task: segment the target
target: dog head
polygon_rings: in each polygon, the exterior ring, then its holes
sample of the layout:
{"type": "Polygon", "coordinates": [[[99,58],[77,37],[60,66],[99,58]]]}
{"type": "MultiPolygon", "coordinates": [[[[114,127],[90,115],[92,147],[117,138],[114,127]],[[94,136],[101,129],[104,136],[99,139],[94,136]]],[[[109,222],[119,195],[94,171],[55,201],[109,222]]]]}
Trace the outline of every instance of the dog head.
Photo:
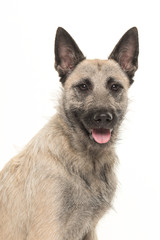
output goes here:
{"type": "Polygon", "coordinates": [[[77,137],[88,140],[92,144],[106,145],[108,142],[112,142],[116,137],[118,129],[125,115],[128,103],[127,92],[128,89],[133,82],[133,76],[138,67],[138,33],[135,27],[127,31],[117,44],[107,60],[86,60],[83,54],[71,36],[62,28],[58,28],[55,43],[55,67],[58,72],[64,88],[63,95],[63,100],[62,107],[64,115],[68,123],[76,133],[77,137]]]}

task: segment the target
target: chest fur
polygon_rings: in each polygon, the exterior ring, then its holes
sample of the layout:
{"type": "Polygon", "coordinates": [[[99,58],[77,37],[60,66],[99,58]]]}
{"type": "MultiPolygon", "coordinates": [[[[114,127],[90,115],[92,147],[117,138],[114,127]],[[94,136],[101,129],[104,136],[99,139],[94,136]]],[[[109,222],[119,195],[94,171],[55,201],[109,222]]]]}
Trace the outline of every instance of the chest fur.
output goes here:
{"type": "Polygon", "coordinates": [[[72,177],[68,179],[64,180],[60,179],[61,185],[61,197],[60,195],[61,203],[61,208],[62,212],[60,217],[62,222],[62,215],[66,220],[67,215],[74,214],[76,211],[77,219],[78,221],[79,216],[84,216],[84,219],[88,218],[93,219],[96,217],[100,218],[105,212],[105,211],[111,207],[111,202],[115,192],[116,186],[116,182],[115,177],[113,172],[107,172],[105,168],[102,172],[97,175],[94,173],[86,175],[81,174],[77,175],[72,175],[72,177]]]}

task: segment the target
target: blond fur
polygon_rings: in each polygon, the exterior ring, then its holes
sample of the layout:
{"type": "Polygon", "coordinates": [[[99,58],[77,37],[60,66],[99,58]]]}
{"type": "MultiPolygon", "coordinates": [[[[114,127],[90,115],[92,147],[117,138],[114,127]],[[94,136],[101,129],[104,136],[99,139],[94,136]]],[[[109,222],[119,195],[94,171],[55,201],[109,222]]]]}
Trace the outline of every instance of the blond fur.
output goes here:
{"type": "Polygon", "coordinates": [[[63,133],[66,125],[59,116],[55,116],[31,141],[22,152],[10,161],[5,167],[0,174],[0,227],[0,239],[3,240],[38,240],[52,240],[71,239],[78,240],[77,235],[78,230],[80,236],[86,236],[85,240],[96,239],[94,236],[94,228],[100,217],[104,214],[104,209],[109,208],[115,190],[116,184],[115,176],[113,171],[114,161],[112,158],[111,150],[106,150],[97,162],[94,170],[89,154],[75,151],[70,145],[67,138],[63,133]],[[92,194],[96,198],[100,189],[105,192],[105,187],[98,178],[95,178],[95,174],[99,175],[100,167],[106,159],[103,159],[105,155],[109,155],[108,163],[109,187],[110,192],[106,193],[107,206],[104,206],[94,214],[88,208],[83,217],[83,208],[86,211],[85,205],[88,200],[88,195],[92,194]],[[72,185],[75,191],[74,196],[75,212],[69,212],[69,208],[72,203],[66,203],[64,209],[62,203],[65,194],[70,194],[69,189],[72,185]],[[79,176],[80,171],[88,175],[92,183],[89,191],[79,176]],[[66,170],[69,162],[71,166],[70,172],[66,170]],[[67,215],[63,220],[63,216],[68,209],[67,215]],[[66,237],[68,233],[71,238],[66,237]],[[71,174],[73,168],[75,172],[71,174]],[[88,231],[88,237],[86,234],[88,231]]]}
{"type": "Polygon", "coordinates": [[[109,60],[85,60],[84,56],[70,35],[64,29],[60,28],[57,31],[55,48],[56,62],[55,66],[60,76],[64,88],[60,99],[57,113],[49,122],[28,144],[23,150],[8,163],[0,173],[0,240],[97,240],[95,228],[99,220],[112,205],[112,201],[116,188],[117,183],[114,171],[117,158],[115,151],[115,143],[118,135],[118,131],[126,112],[128,103],[127,92],[130,85],[133,81],[132,78],[137,67],[138,47],[138,34],[136,28],[130,29],[122,38],[111,54],[109,60]],[[109,141],[102,144],[95,139],[92,132],[106,129],[110,136],[109,141]],[[96,119],[97,113],[100,118],[96,119]]]}

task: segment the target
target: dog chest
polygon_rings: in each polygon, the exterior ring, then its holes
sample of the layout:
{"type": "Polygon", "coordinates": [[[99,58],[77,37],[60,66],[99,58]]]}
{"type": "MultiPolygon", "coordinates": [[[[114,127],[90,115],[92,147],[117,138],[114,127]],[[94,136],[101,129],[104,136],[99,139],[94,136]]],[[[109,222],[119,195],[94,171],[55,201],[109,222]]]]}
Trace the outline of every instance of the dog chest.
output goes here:
{"type": "Polygon", "coordinates": [[[57,197],[61,200],[59,209],[62,209],[59,213],[59,219],[61,219],[61,222],[67,223],[68,219],[74,219],[74,221],[79,221],[79,219],[83,219],[83,221],[87,221],[88,220],[91,222],[103,215],[108,208],[110,208],[111,203],[115,190],[115,186],[107,184],[109,183],[104,181],[91,178],[92,181],[91,184],[80,178],[75,177],[71,182],[69,181],[60,180],[61,184],[61,196],[57,197]]]}

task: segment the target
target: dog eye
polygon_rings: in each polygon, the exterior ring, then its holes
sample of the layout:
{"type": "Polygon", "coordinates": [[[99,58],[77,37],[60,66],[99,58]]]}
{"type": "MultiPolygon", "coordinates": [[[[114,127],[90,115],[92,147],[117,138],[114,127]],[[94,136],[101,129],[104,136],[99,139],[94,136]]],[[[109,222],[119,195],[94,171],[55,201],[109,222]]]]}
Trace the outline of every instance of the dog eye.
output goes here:
{"type": "Polygon", "coordinates": [[[88,89],[88,88],[87,84],[81,84],[78,86],[80,90],[85,91],[89,90],[88,89]]]}
{"type": "Polygon", "coordinates": [[[120,90],[121,87],[122,89],[122,86],[118,84],[112,84],[111,86],[111,90],[116,92],[120,90]]]}

